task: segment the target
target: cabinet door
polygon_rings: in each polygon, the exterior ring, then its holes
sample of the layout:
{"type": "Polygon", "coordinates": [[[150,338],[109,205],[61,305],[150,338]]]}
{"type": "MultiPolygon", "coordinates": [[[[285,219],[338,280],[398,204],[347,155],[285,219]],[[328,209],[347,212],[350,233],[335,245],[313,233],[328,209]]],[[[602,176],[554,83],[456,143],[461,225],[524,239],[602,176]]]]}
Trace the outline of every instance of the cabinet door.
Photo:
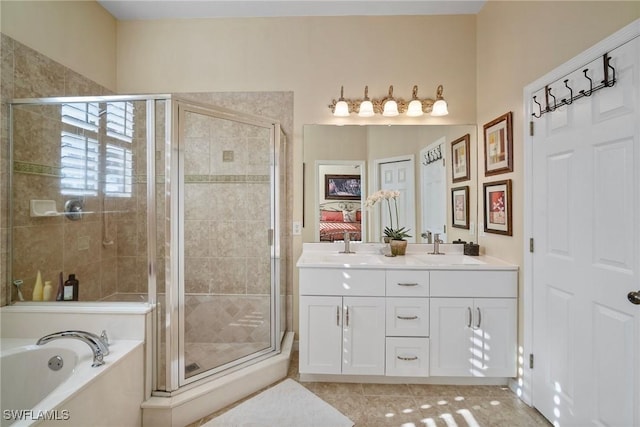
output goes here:
{"type": "Polygon", "coordinates": [[[384,375],[385,361],[385,299],[380,297],[344,297],[344,305],[343,309],[344,323],[343,361],[342,374],[374,375],[384,375]]]}
{"type": "Polygon", "coordinates": [[[331,374],[341,374],[342,337],[342,297],[310,296],[300,296],[300,312],[299,367],[300,373],[331,374]]]}
{"type": "Polygon", "coordinates": [[[472,365],[471,361],[479,343],[473,342],[471,334],[471,325],[473,314],[473,298],[430,298],[430,376],[472,376],[472,365]]]}
{"type": "Polygon", "coordinates": [[[477,358],[474,364],[474,370],[481,372],[480,376],[493,377],[516,377],[517,344],[516,317],[516,299],[497,298],[480,298],[474,300],[475,306],[473,325],[474,342],[481,342],[482,347],[480,352],[475,352],[477,358]]]}

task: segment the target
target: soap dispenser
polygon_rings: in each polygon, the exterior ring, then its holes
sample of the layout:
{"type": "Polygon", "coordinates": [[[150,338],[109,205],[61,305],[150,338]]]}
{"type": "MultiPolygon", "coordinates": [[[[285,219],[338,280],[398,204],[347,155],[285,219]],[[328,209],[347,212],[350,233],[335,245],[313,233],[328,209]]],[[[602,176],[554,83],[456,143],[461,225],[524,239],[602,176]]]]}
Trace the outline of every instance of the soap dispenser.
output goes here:
{"type": "Polygon", "coordinates": [[[40,270],[38,270],[37,275],[36,281],[33,289],[32,298],[33,301],[42,301],[43,299],[43,284],[40,270]]]}

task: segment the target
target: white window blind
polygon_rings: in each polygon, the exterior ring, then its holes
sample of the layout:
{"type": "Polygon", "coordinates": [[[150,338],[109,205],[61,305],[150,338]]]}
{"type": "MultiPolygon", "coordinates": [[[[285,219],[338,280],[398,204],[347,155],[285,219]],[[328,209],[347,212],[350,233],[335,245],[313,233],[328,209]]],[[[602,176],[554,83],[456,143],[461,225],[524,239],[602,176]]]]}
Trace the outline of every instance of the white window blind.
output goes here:
{"type": "Polygon", "coordinates": [[[132,172],[133,168],[132,153],[130,149],[111,144],[107,144],[106,149],[105,182],[105,194],[117,197],[130,197],[132,192],[132,172]]]}
{"type": "Polygon", "coordinates": [[[133,102],[111,102],[107,104],[107,135],[120,140],[131,143],[133,136],[133,120],[134,116],[133,111],[133,102]]]}
{"type": "Polygon", "coordinates": [[[85,195],[96,196],[98,189],[99,161],[99,145],[97,139],[82,135],[75,134],[67,131],[62,131],[61,138],[61,193],[67,195],[74,195],[83,196],[85,195]]]}
{"type": "MultiPolygon", "coordinates": [[[[63,104],[61,110],[62,122],[78,128],[76,132],[66,130],[61,132],[61,193],[66,195],[89,196],[97,196],[100,182],[100,144],[98,138],[100,126],[100,117],[106,117],[106,133],[108,137],[130,144],[133,138],[133,102],[115,102],[106,104],[106,109],[101,112],[99,103],[83,103],[63,104]]],[[[130,197],[132,193],[133,157],[132,150],[115,143],[103,144],[104,174],[104,195],[118,197],[130,197]]]]}

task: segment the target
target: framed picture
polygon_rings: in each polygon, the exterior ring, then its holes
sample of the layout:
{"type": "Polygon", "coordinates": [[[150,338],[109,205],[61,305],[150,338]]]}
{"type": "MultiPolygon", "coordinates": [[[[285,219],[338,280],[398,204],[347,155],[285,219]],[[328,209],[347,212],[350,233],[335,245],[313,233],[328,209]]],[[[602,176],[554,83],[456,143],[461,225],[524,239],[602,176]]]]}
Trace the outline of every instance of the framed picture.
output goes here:
{"type": "Polygon", "coordinates": [[[509,112],[484,125],[484,147],[485,169],[485,176],[489,176],[513,171],[513,149],[512,112],[509,112]]]}
{"type": "Polygon", "coordinates": [[[361,200],[361,175],[329,175],[328,173],[325,177],[325,199],[330,200],[361,200]]]}
{"type": "Polygon", "coordinates": [[[512,185],[511,180],[502,180],[504,181],[487,182],[483,184],[484,192],[484,231],[487,232],[512,236],[511,189],[512,185]]]}
{"type": "Polygon", "coordinates": [[[457,182],[468,180],[470,179],[470,134],[467,134],[451,143],[452,159],[452,182],[456,183],[457,182]]]}
{"type": "Polygon", "coordinates": [[[462,186],[464,187],[453,188],[451,189],[452,197],[452,227],[467,229],[469,229],[469,186],[462,186]]]}

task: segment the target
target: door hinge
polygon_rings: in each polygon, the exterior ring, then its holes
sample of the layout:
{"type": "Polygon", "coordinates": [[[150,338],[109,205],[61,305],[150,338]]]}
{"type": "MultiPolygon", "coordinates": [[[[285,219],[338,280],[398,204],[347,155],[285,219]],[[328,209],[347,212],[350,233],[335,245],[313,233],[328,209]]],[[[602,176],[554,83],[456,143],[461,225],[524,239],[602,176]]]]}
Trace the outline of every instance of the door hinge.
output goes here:
{"type": "Polygon", "coordinates": [[[534,239],[532,238],[530,238],[529,243],[529,249],[530,253],[533,253],[534,251],[534,239]]]}
{"type": "Polygon", "coordinates": [[[534,136],[534,122],[532,121],[530,121],[529,132],[530,130],[530,136],[534,136]]]}
{"type": "Polygon", "coordinates": [[[531,354],[529,356],[529,369],[533,369],[534,367],[534,356],[535,355],[531,354]]]}

